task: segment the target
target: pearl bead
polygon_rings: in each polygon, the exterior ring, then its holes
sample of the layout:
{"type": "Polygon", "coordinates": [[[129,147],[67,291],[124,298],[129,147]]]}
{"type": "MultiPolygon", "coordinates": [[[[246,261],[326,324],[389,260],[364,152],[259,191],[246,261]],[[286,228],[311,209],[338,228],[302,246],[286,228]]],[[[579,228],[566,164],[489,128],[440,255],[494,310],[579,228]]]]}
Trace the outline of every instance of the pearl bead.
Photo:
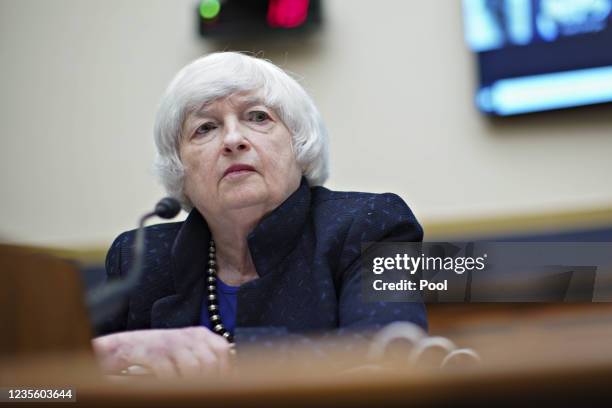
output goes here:
{"type": "Polygon", "coordinates": [[[215,332],[219,332],[223,330],[224,328],[225,327],[221,324],[216,324],[218,325],[215,325],[213,329],[215,332]]]}
{"type": "Polygon", "coordinates": [[[211,301],[213,301],[217,299],[217,296],[214,294],[209,294],[208,296],[208,300],[211,301]]]}

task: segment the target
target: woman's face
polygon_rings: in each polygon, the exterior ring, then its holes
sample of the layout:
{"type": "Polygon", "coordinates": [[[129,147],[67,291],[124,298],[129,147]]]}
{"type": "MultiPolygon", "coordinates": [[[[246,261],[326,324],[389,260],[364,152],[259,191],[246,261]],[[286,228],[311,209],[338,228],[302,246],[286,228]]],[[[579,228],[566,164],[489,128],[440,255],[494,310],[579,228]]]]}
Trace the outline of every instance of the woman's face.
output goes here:
{"type": "Polygon", "coordinates": [[[295,159],[290,132],[274,111],[265,105],[255,92],[234,94],[212,102],[189,114],[183,125],[179,151],[185,174],[184,185],[185,193],[200,212],[214,215],[230,209],[245,209],[249,207],[268,213],[278,206],[299,187],[302,172],[295,159]]]}

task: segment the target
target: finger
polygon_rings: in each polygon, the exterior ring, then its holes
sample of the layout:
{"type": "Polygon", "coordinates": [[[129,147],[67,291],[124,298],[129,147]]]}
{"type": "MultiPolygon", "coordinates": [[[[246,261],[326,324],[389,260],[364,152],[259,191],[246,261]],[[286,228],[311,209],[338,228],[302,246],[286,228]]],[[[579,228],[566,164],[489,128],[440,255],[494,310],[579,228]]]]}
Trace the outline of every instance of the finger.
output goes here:
{"type": "Polygon", "coordinates": [[[197,337],[198,342],[203,342],[207,343],[210,347],[217,354],[223,353],[224,354],[228,354],[230,349],[230,345],[228,341],[222,336],[216,334],[207,328],[203,327],[195,327],[190,329],[187,333],[192,336],[197,337]]]}
{"type": "Polygon", "coordinates": [[[199,359],[193,351],[186,347],[180,347],[172,352],[171,357],[174,362],[178,372],[182,377],[193,377],[201,375],[201,363],[199,359]]]}
{"type": "Polygon", "coordinates": [[[218,348],[212,350],[214,351],[218,361],[218,369],[221,374],[226,374],[230,373],[231,369],[232,357],[230,354],[231,347],[230,349],[229,345],[226,347],[218,348]]]}
{"type": "Polygon", "coordinates": [[[201,340],[205,342],[217,353],[229,353],[230,344],[224,337],[217,334],[206,328],[202,328],[203,330],[197,332],[197,333],[201,340]]]}
{"type": "Polygon", "coordinates": [[[130,345],[125,343],[124,338],[126,337],[126,333],[118,333],[97,338],[92,340],[92,343],[96,357],[100,367],[104,373],[111,374],[115,374],[120,372],[127,367],[131,362],[128,360],[131,349],[130,345]]]}
{"type": "Polygon", "coordinates": [[[211,332],[208,338],[208,343],[218,359],[219,369],[221,373],[229,373],[231,366],[231,357],[230,353],[232,348],[229,342],[225,338],[211,332]]]}
{"type": "Polygon", "coordinates": [[[178,372],[172,360],[166,356],[157,356],[155,360],[149,363],[148,366],[155,375],[157,377],[163,379],[168,379],[173,378],[178,376],[178,372]]]}
{"type": "Polygon", "coordinates": [[[227,353],[229,351],[230,345],[226,338],[211,331],[208,331],[207,336],[208,341],[215,350],[219,352],[223,352],[227,353]]]}
{"type": "Polygon", "coordinates": [[[195,356],[199,359],[201,372],[203,374],[214,374],[220,372],[220,362],[217,356],[207,343],[201,342],[193,345],[193,352],[195,356]]]}
{"type": "Polygon", "coordinates": [[[204,359],[201,364],[211,365],[212,363],[207,355],[211,352],[214,354],[214,366],[217,371],[223,373],[228,373],[231,368],[230,343],[223,337],[214,333],[207,328],[199,326],[183,329],[184,335],[189,338],[189,342],[192,346],[193,349],[201,350],[197,353],[202,355],[204,359]],[[205,344],[204,348],[200,347],[205,344]]]}

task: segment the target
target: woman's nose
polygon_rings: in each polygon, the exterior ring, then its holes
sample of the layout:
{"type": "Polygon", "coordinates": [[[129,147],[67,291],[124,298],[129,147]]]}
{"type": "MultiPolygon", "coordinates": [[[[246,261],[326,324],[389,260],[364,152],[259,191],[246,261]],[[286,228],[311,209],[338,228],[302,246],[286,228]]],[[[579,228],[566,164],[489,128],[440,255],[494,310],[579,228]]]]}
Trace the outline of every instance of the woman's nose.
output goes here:
{"type": "Polygon", "coordinates": [[[247,151],[250,149],[250,145],[249,141],[245,138],[242,130],[238,126],[230,127],[225,135],[223,142],[223,154],[230,154],[242,151],[247,151]]]}

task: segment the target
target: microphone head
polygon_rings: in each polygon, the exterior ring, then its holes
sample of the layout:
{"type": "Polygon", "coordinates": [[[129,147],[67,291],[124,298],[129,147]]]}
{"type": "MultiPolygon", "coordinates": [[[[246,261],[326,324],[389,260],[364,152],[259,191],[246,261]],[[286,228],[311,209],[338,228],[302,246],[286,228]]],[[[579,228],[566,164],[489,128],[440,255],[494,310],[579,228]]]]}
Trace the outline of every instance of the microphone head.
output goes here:
{"type": "Polygon", "coordinates": [[[158,202],[155,207],[154,211],[155,215],[165,219],[169,219],[173,218],[180,212],[181,208],[180,203],[175,199],[171,197],[165,197],[158,202]]]}

